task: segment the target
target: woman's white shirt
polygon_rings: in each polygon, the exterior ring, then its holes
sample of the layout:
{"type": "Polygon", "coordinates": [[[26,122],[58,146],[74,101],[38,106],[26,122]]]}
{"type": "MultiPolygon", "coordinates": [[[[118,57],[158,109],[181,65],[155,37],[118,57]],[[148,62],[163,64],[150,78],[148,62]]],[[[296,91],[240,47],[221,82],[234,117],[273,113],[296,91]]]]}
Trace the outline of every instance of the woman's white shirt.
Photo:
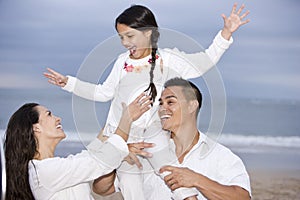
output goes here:
{"type": "Polygon", "coordinates": [[[36,200],[57,199],[73,199],[71,200],[93,199],[92,194],[91,196],[90,182],[97,178],[110,172],[119,166],[124,157],[128,155],[128,149],[124,140],[119,135],[114,135],[105,142],[101,142],[100,140],[96,139],[87,146],[88,150],[84,150],[80,153],[63,158],[57,157],[40,160],[31,160],[28,167],[29,173],[29,182],[34,196],[36,200]]]}

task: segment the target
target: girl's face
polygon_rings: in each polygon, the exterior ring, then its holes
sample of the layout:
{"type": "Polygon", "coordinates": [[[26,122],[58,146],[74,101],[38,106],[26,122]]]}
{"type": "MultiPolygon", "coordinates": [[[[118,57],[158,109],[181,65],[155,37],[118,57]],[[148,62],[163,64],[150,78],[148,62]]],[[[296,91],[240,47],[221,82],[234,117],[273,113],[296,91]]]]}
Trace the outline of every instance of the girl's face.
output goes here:
{"type": "Polygon", "coordinates": [[[131,28],[128,26],[124,24],[117,24],[117,30],[123,46],[129,50],[130,52],[130,58],[135,59],[140,59],[150,55],[151,51],[151,37],[152,31],[150,30],[140,31],[136,29],[131,28]]]}
{"type": "Polygon", "coordinates": [[[39,136],[38,138],[50,139],[50,140],[54,139],[59,141],[65,138],[66,136],[62,128],[61,122],[61,118],[58,117],[52,114],[51,111],[46,108],[42,106],[37,106],[37,110],[39,113],[39,122],[33,126],[35,131],[36,129],[39,134],[39,136]]]}

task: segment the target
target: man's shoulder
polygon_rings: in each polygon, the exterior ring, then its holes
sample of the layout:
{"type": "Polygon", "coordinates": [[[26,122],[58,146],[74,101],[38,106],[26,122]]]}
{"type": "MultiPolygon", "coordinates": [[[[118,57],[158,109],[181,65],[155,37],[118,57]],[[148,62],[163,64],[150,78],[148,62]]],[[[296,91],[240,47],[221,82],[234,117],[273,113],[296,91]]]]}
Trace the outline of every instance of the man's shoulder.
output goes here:
{"type": "Polygon", "coordinates": [[[199,142],[203,144],[203,143],[206,144],[207,148],[208,148],[208,152],[212,153],[216,156],[221,157],[228,155],[228,156],[233,155],[231,156],[236,156],[231,150],[231,149],[222,144],[217,141],[217,139],[214,139],[209,136],[209,134],[200,133],[200,140],[199,142]]]}

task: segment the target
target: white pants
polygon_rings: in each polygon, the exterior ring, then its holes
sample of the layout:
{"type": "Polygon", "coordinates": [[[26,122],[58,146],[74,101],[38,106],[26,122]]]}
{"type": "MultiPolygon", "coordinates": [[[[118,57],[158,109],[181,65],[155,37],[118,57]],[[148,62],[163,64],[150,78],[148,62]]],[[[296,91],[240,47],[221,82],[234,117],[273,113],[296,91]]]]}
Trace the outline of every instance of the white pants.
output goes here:
{"type": "MultiPolygon", "coordinates": [[[[166,174],[168,173],[160,174],[158,172],[161,167],[165,165],[169,165],[178,166],[177,158],[173,148],[169,145],[170,137],[168,132],[162,130],[159,125],[159,129],[154,125],[150,126],[144,134],[144,142],[154,143],[155,147],[146,150],[154,155],[150,158],[146,159],[139,157],[140,161],[144,166],[149,166],[142,169],[138,169],[137,165],[131,165],[124,161],[121,166],[117,169],[117,173],[119,181],[119,188],[121,191],[125,200],[143,200],[148,199],[144,196],[143,189],[143,173],[149,173],[150,171],[157,174],[163,179],[166,174]],[[147,165],[147,159],[151,166],[147,165]]],[[[173,199],[177,200],[181,200],[191,196],[197,195],[198,191],[194,188],[179,188],[173,191],[173,199]]]]}

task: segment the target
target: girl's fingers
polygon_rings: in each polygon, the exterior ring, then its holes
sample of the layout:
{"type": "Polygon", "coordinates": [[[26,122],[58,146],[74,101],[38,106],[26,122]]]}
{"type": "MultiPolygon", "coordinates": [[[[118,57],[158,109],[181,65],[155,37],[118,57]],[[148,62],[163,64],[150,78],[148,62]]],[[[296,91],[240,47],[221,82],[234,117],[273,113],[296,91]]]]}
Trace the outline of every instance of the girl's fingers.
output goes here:
{"type": "Polygon", "coordinates": [[[55,71],[50,68],[47,68],[48,72],[50,72],[49,75],[51,74],[52,76],[58,79],[58,78],[63,79],[67,78],[63,75],[55,71]]]}
{"type": "Polygon", "coordinates": [[[55,80],[57,78],[51,74],[45,73],[44,72],[44,76],[49,79],[55,80]]]}
{"type": "Polygon", "coordinates": [[[240,18],[241,19],[245,18],[250,12],[249,10],[245,12],[240,18]]]}
{"type": "Polygon", "coordinates": [[[237,4],[236,2],[233,6],[231,13],[232,13],[232,14],[236,12],[237,4]]]}
{"type": "Polygon", "coordinates": [[[245,6],[243,3],[242,5],[237,12],[238,15],[240,15],[240,14],[244,8],[245,6]]]}
{"type": "Polygon", "coordinates": [[[48,70],[51,74],[58,75],[59,73],[55,71],[50,68],[47,68],[47,72],[48,70]]]}
{"type": "Polygon", "coordinates": [[[50,79],[49,78],[48,82],[54,85],[57,85],[56,82],[50,79]]]}

